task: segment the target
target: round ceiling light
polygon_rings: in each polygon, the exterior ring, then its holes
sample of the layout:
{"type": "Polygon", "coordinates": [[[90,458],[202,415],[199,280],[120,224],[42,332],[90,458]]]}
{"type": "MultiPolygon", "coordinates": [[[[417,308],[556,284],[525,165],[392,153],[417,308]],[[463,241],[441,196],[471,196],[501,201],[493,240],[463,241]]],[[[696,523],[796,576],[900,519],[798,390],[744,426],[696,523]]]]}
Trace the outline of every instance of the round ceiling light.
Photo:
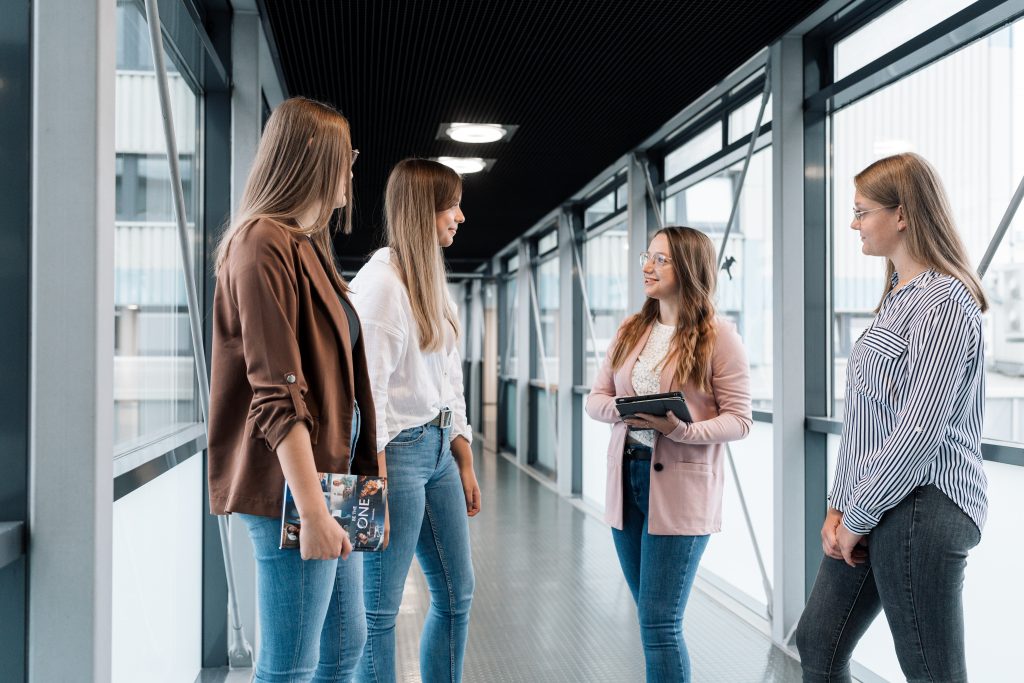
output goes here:
{"type": "Polygon", "coordinates": [[[509,131],[504,127],[497,124],[453,123],[446,129],[446,134],[453,140],[466,143],[488,143],[497,141],[505,137],[509,131]]]}
{"type": "Polygon", "coordinates": [[[486,168],[486,162],[483,158],[477,157],[457,157],[443,156],[437,158],[437,161],[451,168],[461,175],[480,172],[486,168]]]}

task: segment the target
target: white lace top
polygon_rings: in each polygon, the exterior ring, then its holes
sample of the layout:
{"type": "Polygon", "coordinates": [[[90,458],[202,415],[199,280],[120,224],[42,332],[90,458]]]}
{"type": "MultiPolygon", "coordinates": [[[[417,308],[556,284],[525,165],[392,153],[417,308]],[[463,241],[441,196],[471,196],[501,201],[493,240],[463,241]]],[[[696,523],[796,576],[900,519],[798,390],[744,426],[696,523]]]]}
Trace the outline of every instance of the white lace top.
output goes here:
{"type": "MultiPolygon", "coordinates": [[[[675,328],[656,321],[652,331],[632,371],[631,378],[634,391],[638,395],[655,394],[660,392],[660,374],[666,358],[675,328]]],[[[631,428],[628,435],[629,439],[653,448],[656,434],[654,429],[635,429],[631,428]]]]}

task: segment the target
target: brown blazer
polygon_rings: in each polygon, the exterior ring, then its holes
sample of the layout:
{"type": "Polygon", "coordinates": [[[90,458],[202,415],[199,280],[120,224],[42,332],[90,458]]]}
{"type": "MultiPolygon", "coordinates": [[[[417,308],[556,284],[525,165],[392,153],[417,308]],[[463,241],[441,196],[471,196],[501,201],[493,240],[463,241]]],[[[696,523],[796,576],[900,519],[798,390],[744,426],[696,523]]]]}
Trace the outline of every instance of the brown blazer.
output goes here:
{"type": "Polygon", "coordinates": [[[284,476],[275,450],[297,421],[305,422],[310,431],[316,468],[321,472],[348,472],[354,399],[360,407],[362,423],[351,468],[354,473],[376,475],[378,470],[375,442],[375,417],[362,340],[352,349],[347,316],[338,298],[346,296],[333,284],[312,244],[303,236],[295,235],[270,220],[260,220],[234,238],[218,275],[214,300],[210,414],[208,432],[210,501],[213,514],[237,512],[268,516],[281,515],[284,476]]]}

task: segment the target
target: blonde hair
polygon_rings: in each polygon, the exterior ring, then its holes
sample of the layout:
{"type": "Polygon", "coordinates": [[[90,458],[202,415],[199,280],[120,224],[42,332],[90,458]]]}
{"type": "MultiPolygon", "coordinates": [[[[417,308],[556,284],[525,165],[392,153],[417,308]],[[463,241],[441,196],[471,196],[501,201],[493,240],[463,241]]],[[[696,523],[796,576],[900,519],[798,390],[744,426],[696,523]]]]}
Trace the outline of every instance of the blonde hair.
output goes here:
{"type": "Polygon", "coordinates": [[[350,178],[353,155],[348,120],[333,107],[302,97],[295,97],[282,102],[272,113],[263,132],[254,161],[250,170],[238,212],[220,239],[216,252],[215,269],[220,271],[233,238],[261,219],[271,220],[290,232],[309,237],[331,279],[343,292],[348,289],[334,266],[330,224],[340,186],[344,183],[346,199],[342,231],[350,232],[353,201],[350,178]],[[297,218],[315,202],[319,202],[319,213],[312,226],[299,226],[297,218]]]}
{"type": "MultiPolygon", "coordinates": [[[[987,310],[988,304],[980,279],[969,263],[967,251],[957,229],[942,182],[934,168],[922,157],[913,153],[904,153],[887,157],[874,162],[854,177],[856,190],[865,197],[884,206],[899,206],[907,226],[906,243],[909,256],[939,273],[950,276],[958,280],[967,288],[983,312],[987,310]]],[[[878,313],[890,289],[895,266],[888,258],[882,297],[874,312],[878,313]]]]}
{"type": "Polygon", "coordinates": [[[388,179],[385,196],[386,239],[396,267],[408,293],[414,318],[419,334],[420,348],[425,351],[437,351],[444,347],[444,323],[449,324],[458,339],[460,329],[447,289],[447,276],[444,259],[437,235],[436,214],[460,203],[462,188],[461,177],[452,169],[437,162],[424,159],[405,159],[394,167],[388,179]]]}
{"type": "MultiPolygon", "coordinates": [[[[710,391],[710,361],[716,338],[714,299],[717,281],[717,265],[714,245],[705,233],[690,227],[668,226],[654,234],[663,235],[668,239],[671,262],[676,281],[676,295],[680,303],[675,335],[671,342],[666,362],[676,362],[674,380],[679,387],[689,380],[706,393],[710,391]]],[[[620,368],[647,330],[658,318],[660,306],[657,299],[647,298],[640,312],[627,319],[610,354],[613,370],[620,368]]]]}

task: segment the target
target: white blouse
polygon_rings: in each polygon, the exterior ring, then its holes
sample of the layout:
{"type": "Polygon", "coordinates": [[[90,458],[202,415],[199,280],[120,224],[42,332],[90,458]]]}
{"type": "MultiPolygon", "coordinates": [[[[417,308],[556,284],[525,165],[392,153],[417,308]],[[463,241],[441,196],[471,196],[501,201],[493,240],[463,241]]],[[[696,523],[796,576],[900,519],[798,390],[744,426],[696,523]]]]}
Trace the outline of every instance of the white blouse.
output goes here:
{"type": "Polygon", "coordinates": [[[351,282],[351,299],[359,315],[365,341],[366,357],[376,412],[378,453],[403,430],[425,424],[434,418],[446,407],[453,411],[451,437],[463,436],[472,443],[472,428],[468,423],[463,387],[462,363],[454,334],[449,330],[443,351],[425,352],[420,349],[418,328],[414,320],[408,294],[395,267],[391,263],[390,249],[384,248],[376,251],[351,282]]]}
{"type": "MultiPolygon", "coordinates": [[[[638,395],[656,394],[660,392],[660,375],[670,347],[675,327],[663,324],[656,320],[649,338],[632,370],[631,379],[634,391],[638,395]]],[[[653,448],[657,431],[651,429],[636,429],[630,428],[629,439],[653,448]]]]}

